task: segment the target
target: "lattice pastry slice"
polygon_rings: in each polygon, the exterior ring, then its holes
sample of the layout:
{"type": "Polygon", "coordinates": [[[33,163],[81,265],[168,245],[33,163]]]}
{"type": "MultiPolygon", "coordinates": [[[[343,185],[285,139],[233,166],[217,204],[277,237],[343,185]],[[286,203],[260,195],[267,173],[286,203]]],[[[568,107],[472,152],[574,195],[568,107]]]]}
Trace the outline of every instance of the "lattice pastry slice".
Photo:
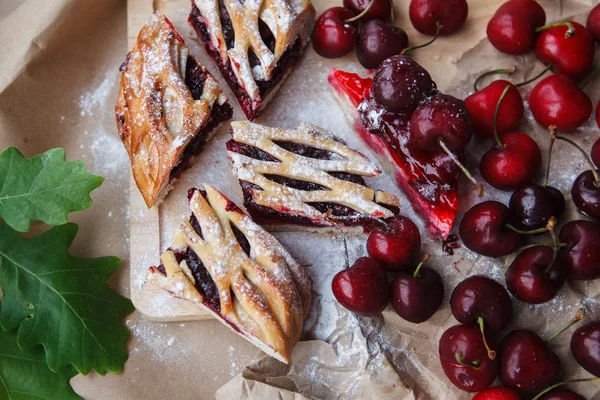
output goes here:
{"type": "Polygon", "coordinates": [[[309,0],[192,0],[192,9],[189,20],[207,49],[219,67],[222,74],[234,92],[247,118],[252,121],[257,117],[261,110],[270,100],[298,61],[304,48],[308,42],[314,25],[315,11],[309,0]]]}
{"type": "Polygon", "coordinates": [[[223,323],[270,355],[285,363],[289,361],[293,347],[300,338],[304,320],[309,312],[311,297],[311,283],[304,270],[275,238],[262,228],[220,192],[206,184],[205,191],[191,188],[188,194],[192,216],[184,222],[171,247],[162,254],[159,267],[150,267],[146,279],[178,297],[196,303],[223,323]]]}
{"type": "Polygon", "coordinates": [[[373,177],[380,174],[380,170],[362,154],[348,147],[343,141],[324,129],[305,123],[293,130],[268,127],[244,121],[236,121],[231,124],[232,139],[227,144],[228,153],[233,166],[233,174],[239,179],[244,196],[244,205],[255,220],[272,228],[288,225],[299,225],[311,227],[366,227],[381,224],[381,220],[391,217],[399,212],[400,201],[397,197],[388,193],[371,189],[365,183],[363,176],[373,177]]]}
{"type": "Polygon", "coordinates": [[[193,158],[201,152],[206,142],[221,124],[232,117],[232,109],[216,81],[197,59],[190,55],[183,39],[164,15],[155,12],[140,31],[136,44],[121,67],[120,89],[115,110],[119,134],[129,154],[135,181],[149,209],[168,192],[173,181],[192,164],[193,158]]]}

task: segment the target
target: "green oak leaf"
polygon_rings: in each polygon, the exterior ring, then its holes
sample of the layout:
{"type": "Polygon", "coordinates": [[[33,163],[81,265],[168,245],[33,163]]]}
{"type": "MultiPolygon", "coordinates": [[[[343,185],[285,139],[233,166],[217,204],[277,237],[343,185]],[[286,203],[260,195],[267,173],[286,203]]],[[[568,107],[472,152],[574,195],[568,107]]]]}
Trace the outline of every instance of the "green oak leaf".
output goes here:
{"type": "Polygon", "coordinates": [[[17,332],[6,332],[0,329],[0,400],[26,400],[51,399],[62,400],[81,399],[72,389],[69,383],[70,378],[77,374],[76,370],[70,365],[57,373],[50,370],[46,364],[44,351],[42,345],[22,350],[17,344],[17,332]]]}
{"type": "Polygon", "coordinates": [[[67,223],[67,216],[68,212],[84,210],[89,207],[92,203],[89,193],[102,184],[103,178],[86,172],[84,163],[80,161],[66,162],[64,149],[52,149],[35,157],[27,159],[15,147],[9,147],[0,154],[0,217],[15,230],[22,232],[28,231],[30,222],[34,220],[40,220],[50,225],[61,225],[67,223]]]}
{"type": "Polygon", "coordinates": [[[79,372],[86,374],[92,369],[101,374],[121,371],[127,358],[124,342],[130,335],[120,318],[133,311],[132,303],[109,288],[105,282],[118,268],[120,261],[117,257],[106,257],[90,259],[73,257],[68,253],[68,249],[76,235],[78,229],[77,225],[69,223],[51,229],[31,239],[24,240],[6,224],[0,224],[0,285],[5,295],[0,305],[0,326],[6,330],[18,328],[18,344],[23,348],[44,344],[47,363],[51,370],[56,371],[72,363],[79,372]]]}

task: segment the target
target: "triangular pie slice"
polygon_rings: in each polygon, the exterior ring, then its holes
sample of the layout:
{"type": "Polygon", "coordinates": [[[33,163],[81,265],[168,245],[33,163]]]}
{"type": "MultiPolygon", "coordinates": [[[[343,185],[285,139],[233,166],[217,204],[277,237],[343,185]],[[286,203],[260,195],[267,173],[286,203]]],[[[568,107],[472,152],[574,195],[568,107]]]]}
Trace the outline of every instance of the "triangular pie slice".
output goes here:
{"type": "MultiPolygon", "coordinates": [[[[356,74],[333,69],[329,75],[329,82],[337,96],[339,102],[350,122],[360,137],[376,155],[390,176],[394,177],[398,185],[407,195],[415,211],[419,213],[425,218],[429,233],[434,237],[447,238],[452,227],[458,207],[458,179],[461,172],[444,152],[430,152],[421,150],[409,142],[410,134],[410,114],[396,114],[390,113],[375,103],[371,95],[372,78],[361,78],[356,74]]],[[[463,156],[462,152],[456,152],[460,160],[463,156]]]]}
{"type": "Polygon", "coordinates": [[[233,165],[232,172],[239,180],[244,196],[244,206],[257,222],[270,228],[299,226],[310,227],[358,227],[361,231],[382,224],[385,219],[399,214],[400,200],[394,195],[368,187],[362,177],[376,177],[381,171],[364,155],[350,148],[341,140],[325,129],[305,123],[294,129],[273,128],[245,121],[231,122],[232,139],[227,144],[228,155],[233,165]]]}
{"type": "Polygon", "coordinates": [[[311,299],[311,282],[304,270],[275,238],[256,223],[224,195],[206,183],[205,190],[191,189],[188,194],[192,215],[182,225],[171,247],[162,254],[160,266],[148,268],[147,280],[170,292],[174,296],[196,303],[220,321],[268,354],[283,362],[288,363],[294,346],[300,338],[304,321],[309,311],[311,299]]]}
{"type": "Polygon", "coordinates": [[[162,199],[170,189],[173,182],[186,169],[192,165],[194,157],[200,153],[206,143],[221,124],[231,118],[232,110],[218,83],[196,58],[190,55],[183,39],[164,15],[155,12],[140,31],[136,44],[121,67],[120,91],[115,109],[118,131],[129,154],[134,179],[146,203],[149,208],[162,199]]]}
{"type": "Polygon", "coordinates": [[[223,76],[235,94],[244,113],[249,120],[254,120],[273,96],[299,60],[304,49],[310,38],[315,18],[315,10],[309,0],[192,0],[192,8],[189,20],[208,52],[216,62],[223,76]]]}

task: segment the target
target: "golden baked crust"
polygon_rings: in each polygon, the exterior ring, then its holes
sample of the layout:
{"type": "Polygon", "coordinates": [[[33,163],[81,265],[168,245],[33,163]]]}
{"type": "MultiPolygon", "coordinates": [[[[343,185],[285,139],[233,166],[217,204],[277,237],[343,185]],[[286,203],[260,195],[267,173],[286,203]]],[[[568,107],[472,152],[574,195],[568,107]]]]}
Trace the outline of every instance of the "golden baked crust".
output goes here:
{"type": "Polygon", "coordinates": [[[197,232],[188,220],[184,222],[171,247],[161,257],[166,275],[157,268],[151,266],[146,279],[176,296],[198,304],[224,323],[269,354],[287,363],[290,358],[293,347],[300,337],[304,320],[308,314],[311,298],[311,285],[308,277],[302,268],[273,236],[258,225],[221,193],[206,183],[204,196],[197,188],[190,198],[190,207],[202,232],[197,232]],[[196,289],[198,285],[185,259],[178,262],[176,255],[191,250],[199,257],[217,287],[219,295],[219,311],[207,305],[209,300],[196,289]],[[244,251],[233,230],[232,225],[244,235],[250,247],[249,255],[244,251]]]}
{"type": "Polygon", "coordinates": [[[182,38],[163,14],[156,13],[151,16],[138,35],[137,42],[123,65],[118,98],[115,110],[117,118],[117,124],[121,138],[129,154],[134,179],[148,207],[153,206],[168,190],[171,172],[181,161],[181,157],[186,147],[210,120],[212,106],[227,102],[217,82],[196,59],[192,60],[202,69],[206,77],[201,98],[195,101],[185,81],[187,63],[192,59],[182,38]]]}

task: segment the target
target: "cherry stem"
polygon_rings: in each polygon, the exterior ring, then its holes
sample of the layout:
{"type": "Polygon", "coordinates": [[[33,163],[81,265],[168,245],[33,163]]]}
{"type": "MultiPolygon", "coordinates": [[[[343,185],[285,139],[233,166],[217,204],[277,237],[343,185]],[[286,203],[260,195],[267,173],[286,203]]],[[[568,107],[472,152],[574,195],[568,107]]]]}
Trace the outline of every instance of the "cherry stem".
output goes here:
{"type": "Polygon", "coordinates": [[[553,148],[556,138],[555,134],[556,126],[551,126],[550,129],[551,132],[549,148],[548,153],[548,159],[546,169],[544,186],[548,186],[551,164],[552,152],[553,148]]]}
{"type": "Polygon", "coordinates": [[[496,147],[500,150],[504,148],[505,147],[500,140],[497,130],[497,122],[500,106],[503,100],[510,88],[511,88],[512,84],[510,84],[505,87],[496,105],[495,111],[494,112],[493,123],[493,127],[494,137],[497,144],[496,147]]]}
{"type": "Polygon", "coordinates": [[[455,358],[458,364],[462,366],[477,369],[481,366],[481,362],[480,360],[476,360],[472,362],[468,362],[463,359],[463,354],[459,351],[458,350],[455,354],[455,358]]]}
{"type": "Polygon", "coordinates": [[[544,233],[548,231],[547,227],[540,228],[533,230],[528,231],[524,230],[521,230],[515,227],[509,223],[505,223],[504,226],[509,229],[517,233],[525,235],[544,233]]]}
{"type": "Polygon", "coordinates": [[[478,183],[472,175],[466,168],[457,158],[451,150],[447,146],[441,137],[438,142],[439,144],[452,160],[461,170],[464,174],[472,183],[478,187],[479,197],[483,196],[484,188],[482,184],[478,183]]]}
{"type": "Polygon", "coordinates": [[[425,255],[421,261],[417,266],[413,274],[414,279],[419,277],[418,275],[420,270],[423,265],[430,257],[430,255],[429,254],[425,254],[425,255]]]}
{"type": "Polygon", "coordinates": [[[575,27],[568,21],[560,21],[562,22],[558,22],[551,24],[542,26],[535,29],[536,33],[540,32],[544,30],[559,26],[567,26],[567,30],[564,37],[568,39],[572,37],[575,33],[575,27]]]}
{"type": "Polygon", "coordinates": [[[496,357],[496,352],[490,348],[487,342],[484,329],[484,325],[485,325],[483,317],[479,316],[477,318],[477,322],[480,328],[481,334],[482,332],[482,337],[484,345],[488,353],[488,358],[493,361],[496,357]]]}
{"type": "Polygon", "coordinates": [[[439,36],[439,35],[441,28],[441,21],[437,19],[436,24],[436,32],[433,38],[429,41],[423,44],[412,47],[408,47],[402,50],[400,54],[402,55],[408,52],[421,48],[428,46],[434,42],[439,36]]]}
{"type": "Polygon", "coordinates": [[[548,64],[544,70],[543,70],[537,75],[525,81],[515,85],[517,87],[525,86],[526,85],[535,81],[541,77],[552,68],[553,64],[551,63],[549,64],[548,64]]]}
{"type": "Polygon", "coordinates": [[[570,321],[555,332],[546,340],[546,343],[549,343],[566,330],[580,321],[584,318],[586,314],[586,310],[582,307],[577,310],[577,313],[575,317],[570,321]]]}
{"type": "Polygon", "coordinates": [[[355,16],[344,21],[344,23],[351,23],[356,21],[363,17],[368,12],[375,2],[377,0],[371,0],[371,2],[369,4],[362,12],[355,16]]]}
{"type": "MultiPolygon", "coordinates": [[[[534,247],[554,247],[554,243],[543,243],[541,244],[532,244],[521,247],[519,247],[517,251],[521,252],[534,247]]],[[[560,242],[557,245],[558,248],[565,247],[569,246],[569,244],[560,242]]]]}
{"type": "Polygon", "coordinates": [[[570,144],[580,151],[589,165],[595,180],[595,186],[598,187],[600,186],[600,178],[593,162],[589,156],[584,149],[572,140],[562,136],[556,135],[556,131],[555,127],[550,127],[551,133],[555,138],[566,142],[570,144]]]}
{"type": "Polygon", "coordinates": [[[587,378],[585,379],[578,379],[557,383],[548,387],[537,395],[531,400],[537,400],[541,398],[542,396],[556,388],[566,384],[573,383],[599,382],[600,382],[600,378],[587,378]]]}
{"type": "Polygon", "coordinates": [[[556,220],[554,216],[549,219],[546,227],[550,234],[552,239],[553,247],[553,255],[550,263],[544,272],[547,276],[550,272],[556,260],[559,246],[558,240],[554,230],[556,224],[556,220]]]}
{"type": "Polygon", "coordinates": [[[478,77],[475,81],[473,85],[474,90],[477,92],[479,89],[478,90],[478,85],[482,79],[490,75],[501,74],[511,75],[516,72],[517,68],[516,66],[511,67],[513,68],[507,69],[500,69],[492,70],[485,72],[478,77]]]}

